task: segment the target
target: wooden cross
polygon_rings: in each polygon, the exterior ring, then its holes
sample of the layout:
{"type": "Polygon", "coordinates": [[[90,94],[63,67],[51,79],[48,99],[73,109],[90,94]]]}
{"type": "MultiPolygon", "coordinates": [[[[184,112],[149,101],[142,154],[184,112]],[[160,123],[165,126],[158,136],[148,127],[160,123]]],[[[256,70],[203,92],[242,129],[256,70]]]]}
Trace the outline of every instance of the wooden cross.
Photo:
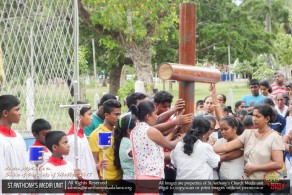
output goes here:
{"type": "MultiPolygon", "coordinates": [[[[179,64],[169,63],[165,63],[161,64],[158,68],[158,75],[161,79],[166,80],[175,80],[179,81],[179,98],[184,99],[186,104],[185,109],[185,113],[194,113],[194,94],[195,87],[194,82],[217,83],[221,78],[221,74],[219,70],[205,67],[195,67],[195,63],[196,55],[195,57],[196,39],[196,4],[192,3],[182,3],[180,9],[180,16],[179,35],[180,39],[179,46],[179,64]]],[[[187,124],[182,130],[186,132],[190,125],[191,124],[187,124]]]]}

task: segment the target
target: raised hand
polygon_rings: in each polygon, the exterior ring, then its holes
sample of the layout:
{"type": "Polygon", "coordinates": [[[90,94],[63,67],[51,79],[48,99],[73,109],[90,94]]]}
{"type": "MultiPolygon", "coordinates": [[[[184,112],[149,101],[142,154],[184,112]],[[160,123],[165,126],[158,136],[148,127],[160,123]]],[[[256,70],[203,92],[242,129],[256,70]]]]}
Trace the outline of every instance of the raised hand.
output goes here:
{"type": "Polygon", "coordinates": [[[185,101],[182,99],[178,99],[176,103],[175,104],[174,109],[177,111],[184,108],[185,104],[185,101]]]}
{"type": "Polygon", "coordinates": [[[216,94],[216,90],[215,83],[211,83],[209,87],[209,91],[211,95],[215,95],[216,94]]]}
{"type": "Polygon", "coordinates": [[[177,120],[177,125],[181,125],[191,123],[193,117],[193,113],[191,113],[183,115],[185,111],[185,109],[183,109],[179,115],[176,120],[177,120]]]}

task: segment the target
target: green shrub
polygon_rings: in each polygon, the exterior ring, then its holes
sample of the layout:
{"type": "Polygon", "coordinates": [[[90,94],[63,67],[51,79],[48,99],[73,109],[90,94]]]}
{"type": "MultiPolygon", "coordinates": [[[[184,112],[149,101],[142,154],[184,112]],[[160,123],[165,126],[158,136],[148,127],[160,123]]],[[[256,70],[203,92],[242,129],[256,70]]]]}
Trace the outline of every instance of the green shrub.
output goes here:
{"type": "MultiPolygon", "coordinates": [[[[122,104],[123,105],[124,105],[125,99],[127,96],[135,91],[135,84],[136,80],[134,79],[130,79],[125,82],[124,86],[119,89],[118,92],[119,99],[122,104]]],[[[122,111],[125,111],[125,108],[122,108],[122,111]]]]}

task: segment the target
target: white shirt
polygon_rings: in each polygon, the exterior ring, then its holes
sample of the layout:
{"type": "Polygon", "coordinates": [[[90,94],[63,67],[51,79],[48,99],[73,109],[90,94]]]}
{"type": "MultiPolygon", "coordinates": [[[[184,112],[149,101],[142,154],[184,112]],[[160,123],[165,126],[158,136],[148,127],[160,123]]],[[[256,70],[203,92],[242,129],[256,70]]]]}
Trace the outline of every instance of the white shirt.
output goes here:
{"type": "MultiPolygon", "coordinates": [[[[241,180],[244,173],[244,158],[242,155],[241,157],[231,160],[222,162],[220,167],[219,174],[220,180],[241,180]]],[[[227,143],[227,140],[223,138],[222,138],[218,140],[217,141],[215,144],[216,145],[227,143]]]]}
{"type": "Polygon", "coordinates": [[[275,107],[275,108],[278,113],[279,114],[283,116],[284,118],[288,110],[288,106],[284,105],[284,108],[282,112],[280,110],[277,104],[275,107]]]}
{"type": "Polygon", "coordinates": [[[33,165],[29,163],[28,158],[28,156],[26,150],[26,146],[24,140],[21,135],[17,132],[15,130],[16,136],[17,137],[7,137],[1,134],[0,135],[0,149],[2,165],[3,166],[1,175],[0,179],[32,179],[28,172],[31,174],[30,172],[33,165]]]}
{"type": "Polygon", "coordinates": [[[214,152],[212,147],[210,144],[201,142],[199,139],[194,145],[193,152],[191,155],[185,154],[183,150],[184,142],[182,141],[177,144],[175,148],[170,155],[172,164],[177,168],[177,173],[176,180],[213,180],[213,168],[217,167],[220,160],[220,156],[214,152]]]}
{"type": "MultiPolygon", "coordinates": [[[[79,157],[78,162],[78,167],[81,171],[83,179],[98,179],[98,176],[94,159],[87,139],[86,136],[85,136],[81,138],[78,136],[77,137],[78,153],[79,157]]],[[[67,135],[69,146],[70,144],[70,151],[68,155],[63,157],[65,160],[70,162],[71,164],[75,165],[75,152],[74,138],[74,134],[70,134],[72,135],[67,135]]]]}
{"type": "Polygon", "coordinates": [[[35,174],[35,167],[31,164],[30,164],[28,160],[28,156],[26,152],[26,146],[23,138],[18,132],[14,131],[16,135],[17,136],[13,137],[6,136],[0,133],[0,188],[0,194],[2,194],[2,180],[25,179],[33,179],[33,174],[35,174]]]}
{"type": "MultiPolygon", "coordinates": [[[[69,162],[62,159],[57,159],[52,156],[48,161],[48,162],[43,165],[39,172],[39,178],[45,180],[75,180],[77,179],[74,173],[74,169],[73,165],[69,162]]],[[[43,195],[62,195],[66,194],[60,189],[60,192],[56,193],[44,193],[42,192],[43,195]]]]}

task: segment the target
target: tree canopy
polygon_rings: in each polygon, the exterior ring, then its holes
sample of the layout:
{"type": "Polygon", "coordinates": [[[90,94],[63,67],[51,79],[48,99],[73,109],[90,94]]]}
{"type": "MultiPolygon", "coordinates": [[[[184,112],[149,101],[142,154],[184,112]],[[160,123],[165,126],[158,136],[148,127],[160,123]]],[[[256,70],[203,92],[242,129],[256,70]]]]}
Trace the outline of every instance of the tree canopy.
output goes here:
{"type": "MultiPolygon", "coordinates": [[[[178,61],[178,54],[179,6],[184,0],[147,0],[143,1],[127,0],[113,0],[109,1],[101,0],[80,0],[80,13],[83,24],[97,34],[94,36],[98,41],[101,53],[100,60],[108,70],[118,66],[120,59],[131,59],[136,69],[138,79],[146,83],[146,88],[149,92],[153,88],[152,69],[154,63],[158,64],[167,61],[174,62],[178,61]]],[[[275,40],[280,40],[285,39],[277,34],[286,32],[289,27],[289,11],[286,7],[288,0],[273,0],[270,7],[268,7],[265,0],[245,0],[239,7],[230,0],[195,0],[197,7],[197,37],[196,56],[198,62],[211,62],[219,64],[228,64],[227,47],[231,46],[231,61],[234,62],[237,58],[242,62],[247,62],[257,58],[257,56],[270,53],[278,55],[281,62],[289,55],[282,52],[284,48],[278,44],[275,44],[275,40]],[[272,17],[272,33],[266,32],[266,16],[268,12],[272,17]]]]}

